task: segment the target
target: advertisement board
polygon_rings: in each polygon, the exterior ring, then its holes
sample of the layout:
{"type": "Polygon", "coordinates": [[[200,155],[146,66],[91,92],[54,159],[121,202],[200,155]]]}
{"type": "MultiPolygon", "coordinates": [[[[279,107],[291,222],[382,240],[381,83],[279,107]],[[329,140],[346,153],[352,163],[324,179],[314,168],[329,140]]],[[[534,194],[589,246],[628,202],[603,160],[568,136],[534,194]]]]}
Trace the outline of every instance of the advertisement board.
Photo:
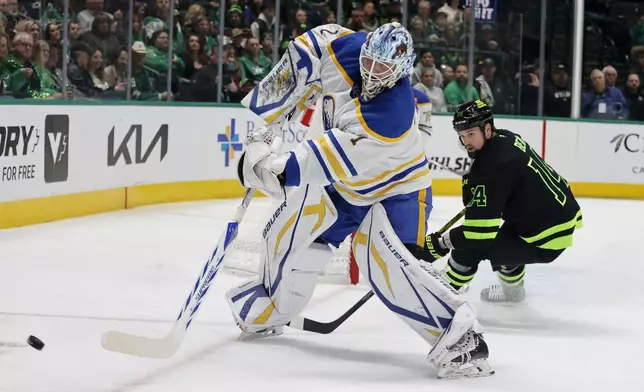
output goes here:
{"type": "Polygon", "coordinates": [[[236,178],[235,169],[246,132],[264,122],[249,111],[237,108],[230,110],[207,108],[167,108],[124,106],[92,107],[93,111],[81,106],[39,106],[15,106],[3,116],[3,122],[0,126],[0,202],[147,184],[236,178]]]}
{"type": "MultiPolygon", "coordinates": [[[[495,22],[497,17],[496,12],[497,7],[496,0],[476,0],[475,11],[475,18],[476,22],[489,23],[495,22]]],[[[474,0],[466,0],[466,7],[471,8],[474,0]]]]}
{"type": "MultiPolygon", "coordinates": [[[[0,202],[14,201],[141,185],[236,179],[236,167],[244,148],[243,143],[247,132],[264,124],[263,120],[241,107],[212,107],[96,106],[16,105],[6,112],[0,124],[0,202]]],[[[601,123],[503,118],[495,118],[495,126],[518,133],[540,154],[545,154],[548,162],[571,182],[625,184],[644,184],[644,131],[636,124],[601,123]]],[[[433,115],[433,134],[425,140],[428,159],[457,171],[468,171],[472,163],[451,125],[451,115],[433,115]]],[[[315,136],[311,132],[321,128],[322,118],[320,111],[312,109],[301,116],[300,121],[282,128],[283,151],[290,150],[304,140],[315,136]]],[[[457,175],[434,164],[431,176],[435,179],[459,179],[457,175]]]]}
{"type": "Polygon", "coordinates": [[[575,180],[585,182],[620,183],[633,184],[644,184],[644,130],[641,125],[629,124],[606,124],[580,123],[577,138],[575,163],[576,167],[575,180]]]}
{"type": "Polygon", "coordinates": [[[42,115],[34,115],[21,109],[6,111],[0,126],[0,201],[15,200],[26,195],[44,195],[62,187],[68,181],[69,169],[69,157],[73,147],[71,143],[68,116],[62,112],[58,114],[50,114],[43,111],[42,115]]]}

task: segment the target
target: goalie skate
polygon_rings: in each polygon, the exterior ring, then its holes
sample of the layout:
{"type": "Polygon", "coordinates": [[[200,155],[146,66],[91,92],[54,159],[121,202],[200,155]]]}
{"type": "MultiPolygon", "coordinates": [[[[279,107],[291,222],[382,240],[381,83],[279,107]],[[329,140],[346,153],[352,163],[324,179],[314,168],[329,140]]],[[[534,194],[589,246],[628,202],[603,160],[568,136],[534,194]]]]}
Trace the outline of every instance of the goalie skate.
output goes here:
{"type": "Polygon", "coordinates": [[[490,376],[495,373],[491,368],[488,362],[489,351],[487,345],[481,335],[469,329],[461,338],[457,343],[450,347],[446,355],[443,357],[438,365],[437,378],[442,379],[448,379],[481,377],[490,376]]]}
{"type": "Polygon", "coordinates": [[[278,336],[283,334],[284,326],[279,326],[263,329],[259,331],[254,332],[250,332],[246,331],[238,324],[238,325],[242,331],[237,339],[241,341],[246,341],[260,339],[273,336],[278,336]]]}

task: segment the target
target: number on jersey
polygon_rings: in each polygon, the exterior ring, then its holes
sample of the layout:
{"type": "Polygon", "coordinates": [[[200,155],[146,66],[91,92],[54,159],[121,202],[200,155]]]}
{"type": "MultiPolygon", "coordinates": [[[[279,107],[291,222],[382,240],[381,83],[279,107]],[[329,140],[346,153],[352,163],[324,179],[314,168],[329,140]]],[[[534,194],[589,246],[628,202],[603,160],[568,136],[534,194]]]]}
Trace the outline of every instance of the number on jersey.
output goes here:
{"type": "Polygon", "coordinates": [[[517,136],[516,137],[514,145],[529,155],[528,165],[541,179],[551,192],[558,203],[563,206],[566,202],[567,198],[565,191],[569,186],[567,181],[562,177],[537,154],[531,147],[527,150],[527,143],[517,136]]]}

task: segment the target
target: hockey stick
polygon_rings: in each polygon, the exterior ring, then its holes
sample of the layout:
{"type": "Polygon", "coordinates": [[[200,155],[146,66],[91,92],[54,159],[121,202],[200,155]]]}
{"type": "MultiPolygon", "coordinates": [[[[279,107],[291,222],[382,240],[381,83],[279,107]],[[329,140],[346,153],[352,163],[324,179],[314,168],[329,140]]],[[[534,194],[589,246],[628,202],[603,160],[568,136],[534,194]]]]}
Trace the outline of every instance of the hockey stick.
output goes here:
{"type": "Polygon", "coordinates": [[[195,316],[215,277],[221,266],[227,251],[232,241],[236,238],[239,224],[243,217],[256,189],[247,189],[242,201],[233,218],[227,225],[226,231],[220,238],[216,247],[205,264],[196,282],[180,312],[170,332],[163,338],[151,338],[115,331],[108,331],[103,334],[101,342],[103,347],[107,350],[136,356],[161,359],[170,357],[176,353],[183,342],[186,332],[195,316]]]}
{"type": "MultiPolygon", "coordinates": [[[[366,294],[356,303],[337,319],[330,322],[321,322],[303,317],[297,316],[286,325],[296,329],[322,334],[328,334],[332,332],[345,322],[348,318],[367,302],[374,295],[374,291],[372,289],[366,294]]],[[[464,208],[438,231],[438,233],[442,234],[455,224],[459,219],[465,215],[466,209],[464,208]]]]}

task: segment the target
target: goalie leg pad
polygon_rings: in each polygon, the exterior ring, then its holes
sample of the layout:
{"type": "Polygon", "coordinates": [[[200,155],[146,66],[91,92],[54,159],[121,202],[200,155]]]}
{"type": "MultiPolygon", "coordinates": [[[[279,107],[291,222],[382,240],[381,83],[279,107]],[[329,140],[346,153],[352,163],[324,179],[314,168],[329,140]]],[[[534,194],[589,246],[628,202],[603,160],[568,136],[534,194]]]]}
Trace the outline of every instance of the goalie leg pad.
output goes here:
{"type": "Polygon", "coordinates": [[[415,258],[403,244],[391,224],[384,207],[377,202],[370,210],[353,239],[352,247],[361,272],[375,293],[388,308],[402,319],[430,344],[435,344],[441,335],[450,325],[457,309],[465,303],[465,299],[435,272],[431,266],[424,267],[421,261],[415,258]]]}
{"type": "Polygon", "coordinates": [[[267,328],[284,325],[301,312],[310,300],[319,274],[330,260],[332,254],[328,245],[312,244],[316,238],[335,222],[338,214],[327,193],[322,187],[307,185],[292,190],[287,196],[286,201],[280,204],[272,215],[263,232],[262,261],[259,277],[229,291],[226,296],[236,321],[242,330],[251,333],[260,331],[267,328]]]}

